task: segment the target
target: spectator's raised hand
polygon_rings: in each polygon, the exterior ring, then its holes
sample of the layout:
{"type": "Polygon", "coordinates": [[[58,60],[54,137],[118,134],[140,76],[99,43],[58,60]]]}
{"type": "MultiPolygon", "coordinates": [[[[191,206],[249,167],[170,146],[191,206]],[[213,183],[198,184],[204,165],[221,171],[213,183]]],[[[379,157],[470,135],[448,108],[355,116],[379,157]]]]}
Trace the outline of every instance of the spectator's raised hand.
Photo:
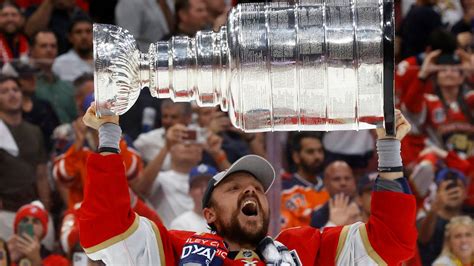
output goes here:
{"type": "Polygon", "coordinates": [[[215,112],[211,121],[208,127],[209,131],[213,133],[218,134],[228,129],[231,125],[230,119],[228,117],[226,113],[220,112],[215,112]]]}
{"type": "Polygon", "coordinates": [[[23,258],[27,258],[31,263],[31,265],[41,265],[41,261],[40,250],[41,245],[39,241],[36,237],[34,238],[26,234],[21,236],[14,234],[9,240],[7,244],[12,261],[17,262],[23,258]]]}
{"type": "Polygon", "coordinates": [[[335,195],[333,199],[330,199],[329,204],[329,221],[337,225],[346,225],[355,222],[360,215],[360,211],[357,204],[355,202],[351,201],[350,197],[342,193],[335,195]]]}
{"type": "Polygon", "coordinates": [[[473,69],[473,64],[471,54],[466,51],[462,49],[457,49],[455,53],[459,57],[461,61],[462,68],[465,72],[463,73],[467,75],[471,74],[473,69]]]}
{"type": "Polygon", "coordinates": [[[438,70],[435,62],[437,58],[441,53],[442,51],[438,49],[430,52],[427,54],[424,60],[418,75],[418,77],[422,79],[426,79],[438,70]]]}
{"type": "Polygon", "coordinates": [[[176,124],[167,129],[166,134],[166,148],[170,148],[174,145],[183,141],[183,139],[186,135],[187,127],[181,124],[176,124]]]}
{"type": "Polygon", "coordinates": [[[218,156],[223,152],[222,147],[222,145],[223,139],[217,135],[212,133],[208,136],[207,141],[204,146],[205,151],[209,153],[210,155],[214,157],[218,156]]]}
{"type": "Polygon", "coordinates": [[[461,180],[457,179],[458,180],[445,180],[440,183],[435,199],[433,206],[433,208],[435,211],[443,209],[448,206],[451,207],[455,207],[461,204],[465,197],[465,189],[463,184],[461,180]]]}
{"type": "Polygon", "coordinates": [[[26,234],[25,234],[18,238],[18,246],[23,254],[28,259],[32,262],[32,265],[41,265],[40,247],[41,247],[40,241],[35,237],[34,238],[26,234]]]}

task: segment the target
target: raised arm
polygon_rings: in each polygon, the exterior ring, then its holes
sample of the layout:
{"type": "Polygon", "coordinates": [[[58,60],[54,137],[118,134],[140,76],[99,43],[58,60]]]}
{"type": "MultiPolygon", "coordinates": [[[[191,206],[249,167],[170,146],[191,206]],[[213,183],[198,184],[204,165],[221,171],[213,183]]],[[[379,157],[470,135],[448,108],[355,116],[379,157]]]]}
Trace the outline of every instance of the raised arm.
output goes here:
{"type": "Polygon", "coordinates": [[[87,177],[85,183],[84,200],[79,213],[80,237],[81,244],[90,258],[94,260],[101,260],[110,265],[174,265],[174,258],[168,233],[162,224],[156,224],[145,218],[141,217],[133,212],[130,205],[130,199],[124,165],[122,158],[118,153],[121,131],[118,125],[118,116],[106,116],[99,119],[95,114],[95,109],[91,106],[83,118],[86,125],[99,131],[99,154],[94,153],[89,156],[87,163],[87,177]]]}
{"type": "Polygon", "coordinates": [[[39,31],[47,28],[50,21],[54,6],[53,0],[44,0],[41,4],[27,20],[25,26],[25,33],[30,37],[32,37],[35,33],[39,31]]]}
{"type": "Polygon", "coordinates": [[[408,90],[404,96],[402,100],[402,105],[404,109],[413,115],[417,115],[421,113],[425,107],[424,103],[425,83],[431,81],[429,79],[436,69],[434,62],[441,52],[440,50],[436,50],[431,52],[427,55],[419,72],[418,77],[413,80],[408,86],[408,90]]]}
{"type": "Polygon", "coordinates": [[[159,178],[159,174],[171,147],[176,143],[180,142],[187,129],[184,125],[180,124],[176,124],[168,129],[165,136],[166,145],[160,149],[159,153],[149,162],[143,170],[138,179],[136,187],[138,193],[145,197],[149,196],[150,193],[156,178],[159,178]]]}
{"type": "MultiPolygon", "coordinates": [[[[385,130],[378,130],[377,150],[379,157],[379,176],[374,185],[371,202],[371,215],[367,223],[357,223],[343,227],[330,228],[324,231],[322,238],[323,243],[320,252],[333,252],[337,265],[350,265],[357,258],[355,265],[397,265],[403,261],[408,260],[414,253],[416,245],[417,234],[415,224],[416,209],[415,198],[410,192],[407,181],[403,177],[400,150],[400,140],[410,131],[410,125],[397,109],[397,132],[396,137],[385,136],[385,130]]],[[[326,260],[321,256],[319,260],[326,260]]]]}

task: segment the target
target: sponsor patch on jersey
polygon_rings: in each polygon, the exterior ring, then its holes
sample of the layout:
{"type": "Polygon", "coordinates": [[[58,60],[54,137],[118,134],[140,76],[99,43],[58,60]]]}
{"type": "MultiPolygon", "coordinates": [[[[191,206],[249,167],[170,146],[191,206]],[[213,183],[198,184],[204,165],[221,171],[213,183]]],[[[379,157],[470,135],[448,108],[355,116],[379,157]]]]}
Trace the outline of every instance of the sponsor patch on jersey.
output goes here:
{"type": "Polygon", "coordinates": [[[434,109],[432,115],[433,122],[437,123],[441,123],[445,121],[446,119],[446,114],[443,108],[441,107],[434,109]]]}

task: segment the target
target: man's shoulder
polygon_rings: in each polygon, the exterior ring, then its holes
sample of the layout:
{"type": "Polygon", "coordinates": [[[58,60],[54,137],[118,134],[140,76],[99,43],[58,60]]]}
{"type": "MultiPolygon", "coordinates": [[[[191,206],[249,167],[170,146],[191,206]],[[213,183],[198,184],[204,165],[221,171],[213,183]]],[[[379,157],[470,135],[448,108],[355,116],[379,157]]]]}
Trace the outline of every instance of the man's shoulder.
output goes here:
{"type": "Polygon", "coordinates": [[[306,256],[310,255],[315,256],[319,253],[318,252],[322,238],[322,234],[320,230],[307,226],[303,226],[299,227],[294,227],[283,230],[275,239],[280,242],[286,246],[290,251],[295,250],[298,255],[304,260],[301,256],[306,256]]]}
{"type": "MultiPolygon", "coordinates": [[[[322,182],[317,182],[321,184],[319,184],[315,185],[303,179],[295,174],[292,174],[290,177],[282,179],[282,187],[283,193],[291,193],[297,191],[295,190],[305,191],[311,193],[318,193],[323,192],[322,189],[323,189],[322,182]]],[[[315,177],[319,180],[320,180],[320,177],[315,177]]]]}
{"type": "Polygon", "coordinates": [[[29,132],[32,135],[37,135],[39,131],[40,132],[41,132],[40,128],[38,126],[31,123],[27,121],[23,120],[21,124],[20,125],[19,129],[25,132],[29,132]]]}
{"type": "Polygon", "coordinates": [[[144,133],[142,133],[137,137],[136,141],[140,141],[138,140],[145,141],[149,141],[154,143],[158,140],[164,139],[165,129],[162,127],[160,127],[144,133]]]}
{"type": "Polygon", "coordinates": [[[282,189],[285,190],[290,190],[294,188],[295,187],[307,187],[307,184],[306,184],[297,178],[296,177],[294,173],[289,176],[285,178],[282,178],[282,189]]]}
{"type": "Polygon", "coordinates": [[[181,173],[175,171],[170,169],[170,170],[163,171],[159,172],[159,178],[155,179],[155,183],[157,182],[162,184],[165,183],[168,185],[176,184],[175,185],[180,187],[183,186],[183,181],[184,181],[188,180],[189,176],[189,175],[181,173]]]}
{"type": "Polygon", "coordinates": [[[76,53],[72,49],[67,52],[57,57],[54,62],[54,65],[59,65],[72,62],[73,61],[80,61],[80,59],[76,53]]]}

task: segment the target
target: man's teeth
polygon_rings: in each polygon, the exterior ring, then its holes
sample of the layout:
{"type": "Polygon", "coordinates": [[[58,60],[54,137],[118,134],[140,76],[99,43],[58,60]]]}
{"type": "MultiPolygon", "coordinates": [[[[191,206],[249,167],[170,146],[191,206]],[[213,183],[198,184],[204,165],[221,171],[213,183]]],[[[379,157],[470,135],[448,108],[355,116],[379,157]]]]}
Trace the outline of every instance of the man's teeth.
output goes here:
{"type": "Polygon", "coordinates": [[[241,210],[244,215],[249,216],[254,216],[258,214],[257,205],[256,201],[252,200],[245,200],[242,205],[242,209],[241,210]]]}
{"type": "Polygon", "coordinates": [[[248,205],[246,204],[251,204],[256,205],[256,202],[251,200],[246,200],[243,205],[244,206],[248,205]]]}
{"type": "Polygon", "coordinates": [[[471,248],[472,247],[468,244],[463,244],[465,245],[461,245],[461,250],[466,251],[466,250],[470,250],[471,248]]]}

